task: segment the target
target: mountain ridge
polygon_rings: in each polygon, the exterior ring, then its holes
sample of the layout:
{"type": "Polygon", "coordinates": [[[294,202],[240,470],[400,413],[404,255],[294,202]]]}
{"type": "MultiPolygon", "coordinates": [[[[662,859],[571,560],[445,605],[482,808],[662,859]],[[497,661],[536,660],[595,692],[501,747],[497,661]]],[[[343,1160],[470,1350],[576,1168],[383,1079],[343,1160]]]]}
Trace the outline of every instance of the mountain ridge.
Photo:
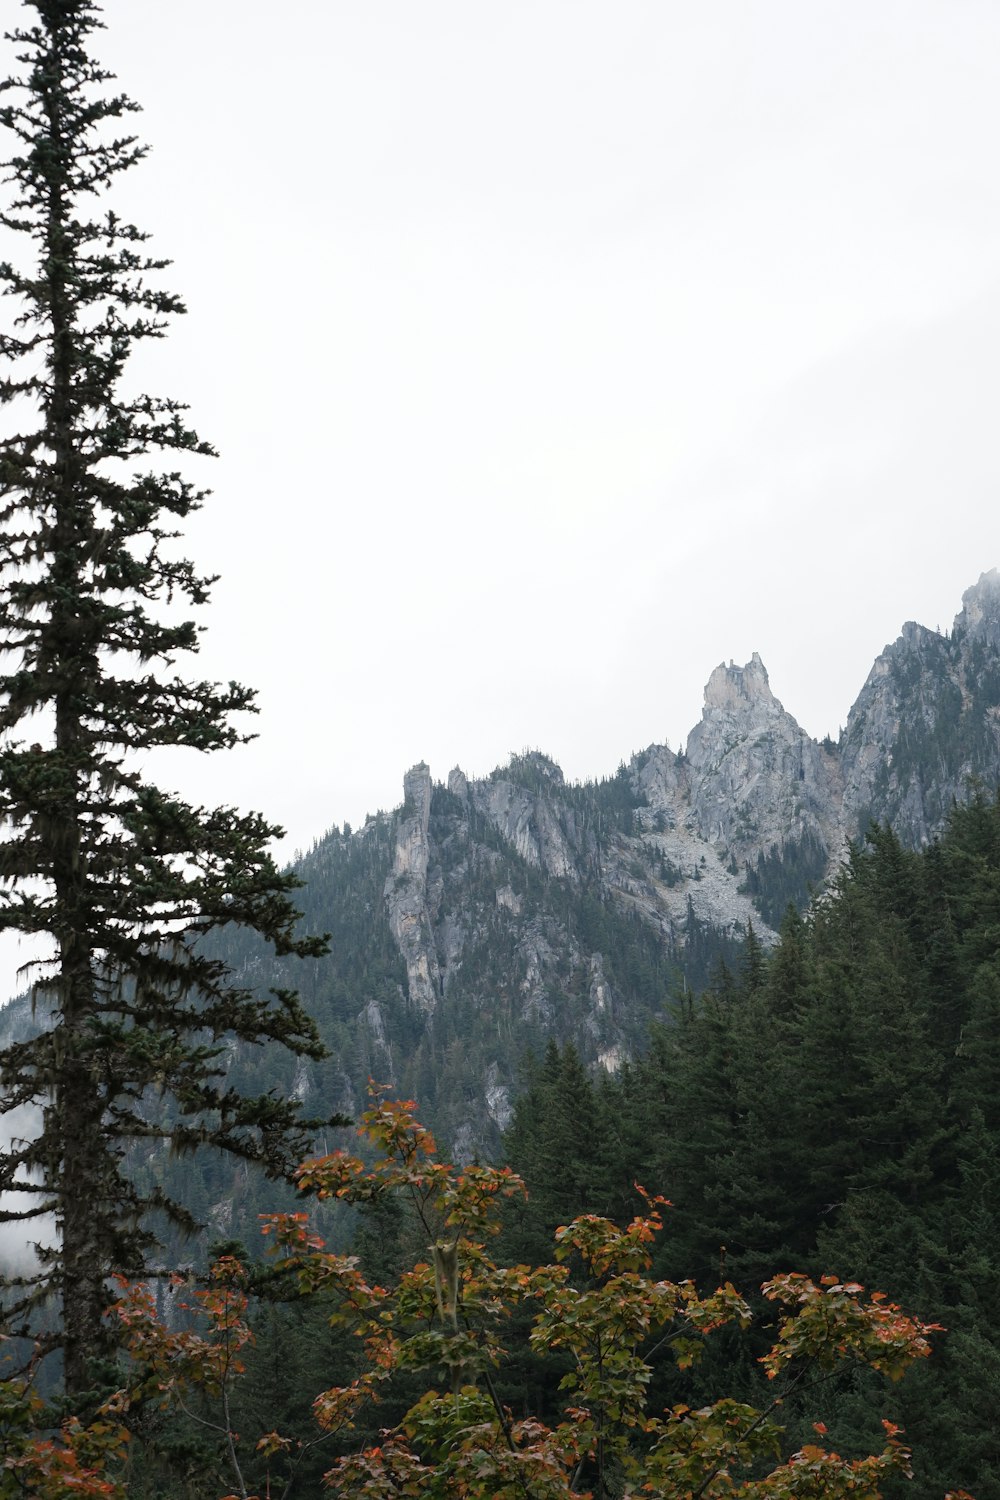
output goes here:
{"type": "MultiPolygon", "coordinates": [[[[917,847],[932,840],[975,779],[990,787],[1000,782],[1000,575],[993,569],[966,591],[952,631],[942,634],[909,621],[876,658],[837,742],[812,740],[773,693],[765,665],[756,652],[743,666],[722,662],[708,675],[703,712],[681,752],[650,744],[601,781],[568,782],[557,764],[538,750],[516,754],[486,777],[471,778],[457,765],[440,781],[422,761],[404,773],[402,805],[370,817],[356,830],[333,828],[298,862],[302,934],[331,934],[331,953],[321,961],[280,960],[234,931],[223,934],[217,952],[251,988],[298,989],[330,1052],[326,1060],[295,1065],[277,1054],[231,1053],[232,1081],[256,1093],[269,1087],[300,1098],[308,1115],[360,1114],[370,1077],[420,1101],[421,1110],[457,1160],[496,1153],[529,1057],[553,1041],[573,1044],[586,1064],[614,1073],[645,1048],[651,1022],[668,1021],[685,994],[707,986],[719,962],[738,965],[747,944],[771,945],[789,902],[802,908],[872,821],[890,823],[904,842],[917,847]]],[[[30,1022],[17,1001],[5,1013],[6,1031],[30,1022]]]]}
{"type": "MultiPolygon", "coordinates": [[[[680,753],[653,743],[600,782],[568,783],[556,763],[538,750],[516,754],[486,777],[470,778],[458,765],[440,782],[423,761],[405,772],[403,805],[350,834],[334,828],[300,864],[316,929],[340,911],[346,888],[335,872],[349,851],[356,867],[367,848],[379,875],[365,886],[368,918],[384,924],[381,988],[340,1018],[341,1034],[350,1038],[341,1076],[340,1108],[359,1107],[359,1079],[371,1073],[420,1098],[459,1156],[491,1149],[509,1114],[521,1054],[549,1038],[574,1042],[587,1062],[613,1071],[641,1047],[650,1021],[667,1015],[676,995],[705,984],[715,961],[733,957],[749,936],[769,946],[789,901],[802,907],[872,820],[889,822],[909,845],[927,844],[974,780],[1000,781],[1000,575],[993,569],[966,591],[952,631],[945,635],[909,621],[876,658],[838,741],[812,739],[775,696],[759,654],[743,665],[720,663],[709,676],[701,718],[680,753]]],[[[363,952],[370,937],[357,926],[337,937],[327,965],[338,966],[338,943],[363,952]]]]}

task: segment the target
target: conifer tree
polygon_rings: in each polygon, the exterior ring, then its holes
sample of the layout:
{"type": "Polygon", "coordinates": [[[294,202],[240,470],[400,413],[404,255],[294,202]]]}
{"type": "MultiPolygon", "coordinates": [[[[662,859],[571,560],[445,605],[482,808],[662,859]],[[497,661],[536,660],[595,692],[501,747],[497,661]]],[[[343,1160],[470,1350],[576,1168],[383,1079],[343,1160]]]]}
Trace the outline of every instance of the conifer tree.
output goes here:
{"type": "MultiPolygon", "coordinates": [[[[186,1151],[206,1141],[283,1175],[307,1147],[308,1126],[292,1103],[271,1095],[248,1100],[226,1085],[224,1042],[281,1043],[298,1054],[322,1055],[315,1029],[290,991],[259,997],[215,958],[205,938],[227,923],[257,931],[281,954],[318,954],[323,942],[295,938],[294,878],[278,870],[266,851],[277,830],[258,815],[195,806],[146,778],[151,753],[161,747],[226,750],[245,738],[232,717],[253,707],[251,691],[177,676],[174,659],[197,649],[197,626],[175,609],[206,604],[212,582],[174,552],[175,528],[204,498],[179,469],[189,455],[209,455],[177,401],[132,393],[124,379],[128,357],[184,307],[156,284],[166,262],[146,255],[144,234],[99,203],[107,189],[146,152],[121,124],[137,106],[116,92],[87,49],[101,22],[91,0],[24,0],[38,18],[12,34],[18,73],[1,86],[0,121],[13,145],[3,226],[14,258],[0,266],[0,279],[12,313],[0,343],[5,369],[0,395],[9,419],[0,457],[0,821],[0,928],[49,937],[55,955],[33,978],[38,1034],[7,1049],[0,1060],[1,1111],[34,1106],[41,1120],[36,1138],[9,1146],[0,1159],[0,1191],[32,1194],[28,1219],[54,1213],[59,1243],[42,1253],[38,1275],[6,1286],[3,1332],[26,1333],[43,1298],[59,1297],[66,1390],[79,1396],[107,1345],[102,1321],[110,1272],[140,1273],[155,1243],[147,1214],[159,1209],[184,1222],[185,1210],[155,1189],[143,1194],[125,1172],[127,1151],[143,1140],[186,1151]],[[168,473],[149,472],[147,455],[170,454],[168,473]]],[[[0,1220],[26,1217],[7,1200],[0,1200],[0,1220]]]]}

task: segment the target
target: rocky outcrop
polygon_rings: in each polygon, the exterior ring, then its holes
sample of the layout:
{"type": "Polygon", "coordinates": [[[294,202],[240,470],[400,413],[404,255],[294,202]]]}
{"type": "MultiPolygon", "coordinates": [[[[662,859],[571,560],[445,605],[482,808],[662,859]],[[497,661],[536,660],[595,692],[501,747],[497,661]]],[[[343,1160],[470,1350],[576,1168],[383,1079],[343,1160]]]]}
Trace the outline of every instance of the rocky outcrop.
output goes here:
{"type": "Polygon", "coordinates": [[[450,771],[447,784],[449,792],[463,802],[468,801],[468,780],[461,768],[457,766],[450,771]]]}
{"type": "Polygon", "coordinates": [[[386,880],[384,892],[390,928],[406,967],[410,1002],[427,1014],[434,1013],[441,991],[441,981],[433,930],[433,922],[428,903],[428,874],[430,855],[428,832],[432,788],[429,767],[422,762],[407,772],[404,781],[404,804],[397,825],[393,868],[386,880]]]}
{"type": "Polygon", "coordinates": [[[837,839],[839,790],[835,759],[826,755],[772,694],[766,669],[758,653],[743,667],[719,665],[708,680],[702,719],[689,736],[686,755],[690,772],[689,800],[695,827],[702,838],[736,860],[739,866],[772,848],[813,835],[829,850],[837,839]]]}
{"type": "Polygon", "coordinates": [[[650,810],[654,815],[663,814],[663,833],[654,829],[620,844],[604,863],[605,886],[617,894],[617,899],[649,925],[659,929],[667,942],[683,943],[691,917],[728,936],[743,937],[751,924],[766,943],[776,935],[744,888],[746,867],[710,844],[700,835],[686,795],[688,783],[685,777],[682,794],[666,808],[654,806],[650,810]]]}
{"type": "Polygon", "coordinates": [[[513,1119],[513,1105],[511,1099],[511,1091],[508,1085],[502,1081],[499,1067],[493,1062],[486,1071],[483,1090],[487,1112],[498,1130],[503,1131],[507,1129],[513,1119]]]}
{"type": "MultiPolygon", "coordinates": [[[[789,900],[801,905],[871,818],[888,819],[907,844],[931,839],[975,776],[991,791],[1000,780],[1000,575],[992,571],[966,592],[952,631],[943,634],[910,622],[875,661],[838,744],[812,741],[774,695],[762,659],[719,665],[708,678],[702,715],[681,754],[654,743],[603,781],[568,785],[555,762],[534,750],[517,755],[487,778],[470,778],[456,765],[441,786],[423,762],[405,773],[402,807],[321,840],[299,866],[309,930],[331,932],[330,957],[309,970],[306,994],[333,1055],[261,1081],[302,1099],[308,1113],[360,1112],[369,1075],[421,1101],[451,1152],[464,1161],[496,1151],[523,1076],[524,1055],[542,1056],[548,1039],[573,1043],[588,1064],[614,1072],[645,1046],[650,1021],[668,1019],[677,996],[708,985],[720,958],[736,965],[750,924],[764,944],[772,941],[789,900]]],[[[235,962],[241,979],[262,992],[300,984],[302,973],[250,946],[235,962]]],[[[1,1029],[8,1045],[36,1025],[27,999],[6,1008],[1,1029]]],[[[246,1069],[270,1064],[230,1048],[224,1062],[246,1069]]]]}
{"type": "Polygon", "coordinates": [[[898,639],[880,653],[849,715],[841,751],[844,782],[843,821],[848,832],[861,833],[870,820],[889,821],[906,843],[925,845],[940,829],[954,800],[964,800],[975,778],[995,786],[1000,765],[1000,575],[993,569],[966,592],[951,634],[944,635],[908,621],[898,639]]]}
{"type": "Polygon", "coordinates": [[[977,583],[963,594],[963,607],[954,622],[955,633],[962,633],[971,641],[980,641],[1000,651],[1000,572],[994,569],[981,575],[977,583]]]}
{"type": "Polygon", "coordinates": [[[374,998],[370,998],[357,1018],[358,1023],[367,1040],[369,1075],[394,1088],[396,1081],[391,1045],[382,1008],[374,998]]]}
{"type": "Polygon", "coordinates": [[[367,1002],[362,1020],[366,1054],[385,1070],[395,1055],[399,1085],[426,1097],[440,1078],[464,1080],[437,1096],[442,1125],[459,1156],[487,1149],[510,1116],[520,1048],[550,1036],[575,1043],[585,1060],[614,1072],[642,1046],[649,1019],[669,1013],[670,995],[706,984],[720,955],[731,957],[751,926],[765,944],[772,942],[789,900],[801,906],[871,819],[889,820],[905,842],[918,844],[934,836],[975,775],[992,787],[1000,777],[1000,577],[994,571],[967,592],[952,632],[943,635],[911,622],[877,658],[838,743],[813,741],[773,693],[762,658],[716,666],[706,685],[703,711],[681,754],[653,744],[604,782],[570,786],[555,763],[537,751],[517,755],[486,779],[472,779],[456,766],[441,787],[423,763],[405,774],[403,806],[392,822],[391,868],[384,884],[385,915],[404,970],[411,1057],[399,1048],[384,1017],[393,998],[367,1002]],[[474,1051],[478,1096],[473,1102],[460,1065],[474,1051]]]}
{"type": "MultiPolygon", "coordinates": [[[[525,752],[486,779],[471,780],[456,766],[447,777],[447,816],[436,835],[430,826],[435,787],[424,763],[407,772],[385,896],[389,927],[405,965],[409,1002],[429,1017],[457,982],[456,997],[468,991],[458,978],[467,959],[490,945],[509,953],[510,996],[523,1023],[557,1028],[566,977],[583,965],[577,986],[584,999],[575,1024],[592,1056],[627,1057],[630,1049],[615,1012],[613,982],[571,922],[545,917],[516,872],[518,864],[638,923],[683,963],[685,947],[695,929],[739,940],[752,925],[765,944],[772,940],[788,899],[800,904],[872,819],[888,819],[907,842],[923,843],[940,828],[953,799],[965,795],[970,775],[994,781],[1000,768],[1000,575],[992,571],[967,592],[953,631],[945,636],[911,622],[878,657],[853,709],[840,744],[814,742],[773,694],[765,665],[756,652],[744,666],[720,664],[708,677],[702,715],[681,755],[653,744],[607,783],[568,788],[557,764],[539,752],[525,752]],[[487,882],[479,909],[469,893],[473,881],[487,882]]],[[[573,901],[562,895],[551,903],[555,910],[573,901]]],[[[485,989],[471,1003],[489,1006],[485,989]]]]}
{"type": "Polygon", "coordinates": [[[563,784],[562,771],[545,757],[534,755],[521,760],[530,762],[540,789],[535,790],[500,776],[473,783],[471,790],[473,803],[508,844],[526,861],[558,879],[576,880],[578,874],[576,856],[559,816],[556,799],[563,784]]]}
{"type": "Polygon", "coordinates": [[[688,803],[688,779],[683,756],[674,754],[667,746],[650,745],[647,750],[633,758],[630,769],[632,782],[642,802],[651,810],[648,819],[643,808],[638,809],[639,820],[646,826],[654,826],[657,820],[654,814],[663,812],[671,826],[675,824],[682,808],[688,803]]]}

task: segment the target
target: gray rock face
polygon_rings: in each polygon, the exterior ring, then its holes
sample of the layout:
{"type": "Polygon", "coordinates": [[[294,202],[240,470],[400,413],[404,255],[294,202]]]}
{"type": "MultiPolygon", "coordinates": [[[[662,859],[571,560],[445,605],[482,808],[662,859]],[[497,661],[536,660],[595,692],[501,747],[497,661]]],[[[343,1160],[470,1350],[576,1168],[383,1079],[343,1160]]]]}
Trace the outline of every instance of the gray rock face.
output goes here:
{"type": "Polygon", "coordinates": [[[973,777],[995,785],[1000,759],[1000,575],[993,569],[966,592],[951,634],[944,635],[907,621],[899,638],[880,653],[849,715],[841,753],[844,780],[843,823],[849,834],[861,833],[871,819],[889,821],[904,841],[919,846],[939,833],[953,800],[965,800],[973,777]]]}
{"type": "Polygon", "coordinates": [[[665,746],[652,745],[641,755],[633,758],[631,770],[633,784],[641,799],[651,808],[664,811],[671,820],[676,816],[678,801],[687,802],[688,774],[682,758],[677,756],[665,746]]]}
{"type": "MultiPolygon", "coordinates": [[[[471,1152],[508,1119],[519,1036],[573,1040],[586,1060],[614,1072],[641,1045],[647,1021],[684,980],[694,944],[709,942],[710,953],[753,930],[770,944],[789,900],[802,903],[872,819],[890,821],[906,843],[920,844],[941,829],[953,799],[966,796],[971,775],[993,786],[1000,778],[1000,575],[992,571],[966,593],[952,632],[942,635],[911,622],[875,661],[839,743],[813,741],[775,696],[759,654],[742,666],[720,664],[708,678],[702,715],[681,754],[653,744],[605,782],[570,787],[551,759],[528,752],[483,780],[470,780],[457,766],[438,789],[424,763],[407,772],[384,895],[388,925],[405,967],[409,1013],[423,1017],[438,1047],[451,1026],[472,1027],[484,1050],[481,1108],[454,1106],[452,1136],[471,1152]]],[[[376,1010],[369,1007],[364,1020],[372,1056],[387,1049],[376,1010]]]]}
{"type": "MultiPolygon", "coordinates": [[[[786,898],[798,898],[844,856],[848,840],[863,833],[870,819],[888,819],[906,841],[920,844],[939,831],[953,798],[965,796],[970,775],[993,780],[1000,769],[1000,576],[994,570],[966,592],[953,632],[945,637],[910,621],[875,661],[838,746],[812,740],[775,696],[759,654],[743,666],[719,664],[707,681],[702,718],[689,735],[685,755],[655,744],[632,759],[627,778],[635,804],[626,826],[609,831],[566,786],[558,766],[538,752],[512,758],[509,770],[471,783],[457,766],[448,776],[448,790],[456,802],[487,824],[498,844],[479,852],[479,864],[498,859],[503,848],[546,877],[591,891],[661,935],[665,944],[682,948],[692,920],[737,937],[753,925],[763,942],[771,941],[786,898]]],[[[406,966],[410,1003],[432,1014],[474,935],[462,906],[461,880],[445,881],[428,832],[433,786],[426,764],[407,772],[392,871],[385,890],[390,927],[406,966]]],[[[546,1020],[559,944],[523,910],[522,896],[500,876],[489,897],[495,914],[518,930],[518,960],[523,1013],[546,1020]]],[[[589,991],[589,1008],[609,1057],[622,1043],[614,1036],[603,981],[589,991]]]]}
{"type": "Polygon", "coordinates": [[[449,792],[464,802],[468,800],[468,780],[460,767],[456,766],[450,771],[447,784],[449,792]]]}
{"type": "Polygon", "coordinates": [[[434,938],[432,917],[428,902],[428,873],[430,854],[428,831],[431,797],[430,771],[426,764],[420,763],[407,772],[404,781],[404,805],[396,830],[396,842],[392,872],[387,878],[384,891],[390,928],[406,967],[409,996],[412,1003],[428,1014],[434,1011],[441,993],[441,980],[434,938]]]}
{"type": "MultiPolygon", "coordinates": [[[[586,1063],[613,1073],[646,1044],[649,1021],[668,1017],[673,998],[708,983],[719,958],[739,964],[737,945],[751,927],[763,943],[771,943],[788,901],[802,902],[872,818],[890,821],[907,844],[932,838],[976,775],[989,790],[1000,781],[1000,575],[991,571],[966,592],[952,631],[941,634],[911,622],[875,661],[838,745],[812,741],[774,695],[761,657],[715,668],[707,682],[703,713],[681,754],[654,743],[604,781],[567,785],[557,764],[537,752],[524,753],[485,779],[471,779],[456,766],[441,787],[423,762],[406,773],[402,808],[368,820],[362,830],[330,834],[303,863],[315,928],[336,933],[318,999],[333,1023],[340,1062],[302,1065],[284,1084],[315,1113],[360,1111],[369,1075],[428,1105],[450,1153],[462,1161],[494,1152],[511,1115],[526,1050],[541,1057],[548,1039],[573,1043],[586,1063]]],[[[297,979],[248,948],[241,974],[263,990],[297,979]]],[[[34,1027],[25,999],[7,1008],[0,1027],[8,1044],[34,1027]]]]}
{"type": "Polygon", "coordinates": [[[994,569],[981,575],[977,583],[963,594],[963,608],[955,619],[954,625],[955,631],[964,631],[970,640],[985,642],[1000,650],[1000,572],[994,569]]]}
{"type": "Polygon", "coordinates": [[[387,1034],[384,1016],[378,1002],[373,998],[369,1000],[356,1020],[367,1035],[371,1074],[390,1086],[395,1086],[395,1081],[391,1044],[387,1034]]]}
{"type": "MultiPolygon", "coordinates": [[[[576,859],[563,827],[553,807],[548,790],[535,793],[501,778],[472,783],[471,793],[474,806],[524,860],[558,879],[577,879],[576,859]]],[[[553,790],[562,786],[562,774],[555,768],[559,779],[553,781],[553,790]]]]}
{"type": "Polygon", "coordinates": [[[835,843],[838,820],[839,782],[835,760],[807,735],[773,695],[762,659],[756,652],[744,667],[719,665],[708,679],[702,721],[691,731],[686,748],[690,772],[689,798],[696,829],[703,839],[741,864],[772,848],[813,835],[829,850],[835,843]]]}

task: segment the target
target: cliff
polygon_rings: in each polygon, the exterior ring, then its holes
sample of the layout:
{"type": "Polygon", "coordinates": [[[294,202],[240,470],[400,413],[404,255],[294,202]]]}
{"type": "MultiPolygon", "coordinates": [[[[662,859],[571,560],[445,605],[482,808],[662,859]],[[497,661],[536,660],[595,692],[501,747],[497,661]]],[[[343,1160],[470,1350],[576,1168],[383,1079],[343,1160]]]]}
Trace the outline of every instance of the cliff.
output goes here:
{"type": "Polygon", "coordinates": [[[967,591],[952,631],[943,635],[912,623],[877,657],[838,744],[813,741],[774,695],[763,660],[717,665],[706,684],[702,716],[680,754],[654,743],[600,783],[567,784],[557,764],[536,751],[517,756],[482,780],[454,768],[441,784],[422,763],[405,774],[403,807],[388,820],[373,820],[347,843],[383,843],[386,870],[379,894],[400,970],[395,986],[357,1006],[352,1023],[399,1086],[426,1101],[459,1154],[488,1150],[507,1121],[521,1055],[552,1037],[574,1042],[586,1059],[613,1072],[642,1046],[650,1020],[667,1016],[677,996],[705,984],[719,959],[734,960],[752,928],[759,942],[770,944],[788,901],[804,906],[872,820],[889,822],[908,844],[927,843],[977,778],[991,786],[1000,778],[1000,577],[994,570],[967,591]]]}
{"type": "MultiPolygon", "coordinates": [[[[813,741],[774,695],[761,657],[717,666],[707,680],[702,714],[681,753],[654,743],[602,780],[574,785],[546,755],[528,751],[478,780],[455,766],[442,782],[424,762],[404,773],[402,806],[353,832],[333,829],[300,864],[304,929],[331,934],[331,955],[319,963],[279,962],[233,937],[222,956],[254,986],[299,988],[331,1052],[327,1060],[294,1069],[268,1057],[232,1056],[247,1085],[294,1092],[316,1115],[362,1110],[369,1077],[414,1098],[458,1158],[493,1152],[509,1117],[526,1055],[541,1054],[550,1038],[575,1044],[586,1062],[613,1074],[645,1046],[651,1021],[668,1020],[686,992],[707,986],[720,961],[739,965],[749,934],[770,945],[789,902],[803,907],[873,820],[889,822],[909,845],[931,841],[976,779],[992,790],[1000,780],[1000,575],[991,571],[966,592],[952,631],[942,634],[910,622],[876,659],[838,743],[813,741]]],[[[8,1011],[8,1029],[24,1022],[17,1008],[8,1011]]]]}

